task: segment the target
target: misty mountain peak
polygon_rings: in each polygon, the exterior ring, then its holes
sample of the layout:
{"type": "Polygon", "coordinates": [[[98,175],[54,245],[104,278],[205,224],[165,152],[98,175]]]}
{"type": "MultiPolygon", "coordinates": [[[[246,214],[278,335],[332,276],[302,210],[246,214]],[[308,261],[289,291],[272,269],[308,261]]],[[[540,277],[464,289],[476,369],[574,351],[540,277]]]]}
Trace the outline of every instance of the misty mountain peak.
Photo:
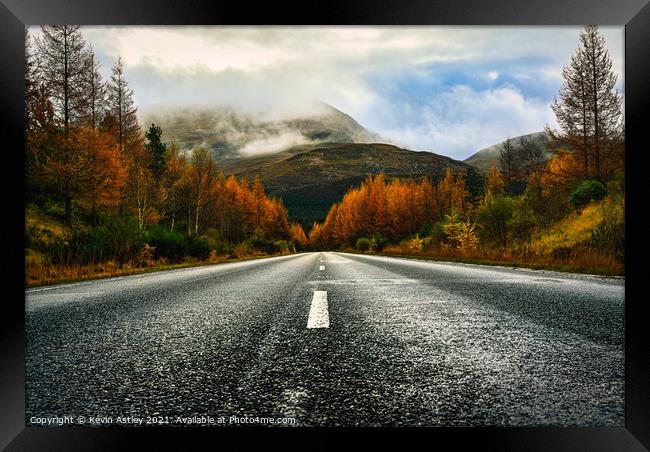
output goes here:
{"type": "Polygon", "coordinates": [[[280,152],[295,146],[328,142],[351,143],[369,143],[379,141],[379,136],[366,129],[347,114],[324,102],[308,102],[291,108],[286,107],[269,110],[228,106],[202,106],[164,105],[141,112],[140,119],[145,128],[153,122],[163,128],[163,140],[170,144],[175,142],[184,153],[198,146],[206,146],[216,158],[257,156],[280,152]]]}

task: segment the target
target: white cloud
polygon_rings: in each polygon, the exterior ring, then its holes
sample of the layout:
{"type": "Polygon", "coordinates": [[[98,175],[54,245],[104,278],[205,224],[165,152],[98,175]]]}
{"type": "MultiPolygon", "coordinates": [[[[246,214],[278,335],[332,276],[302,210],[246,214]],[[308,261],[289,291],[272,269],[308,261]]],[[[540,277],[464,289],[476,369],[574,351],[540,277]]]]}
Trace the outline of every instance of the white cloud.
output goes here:
{"type": "Polygon", "coordinates": [[[381,135],[394,137],[399,144],[414,149],[427,149],[462,160],[468,157],[478,150],[501,141],[508,137],[513,137],[542,130],[545,124],[555,125],[555,121],[552,112],[547,104],[534,99],[527,99],[515,88],[505,85],[495,89],[480,91],[461,85],[440,96],[435,104],[424,107],[417,113],[423,120],[415,126],[392,129],[378,130],[381,135]]]}
{"type": "Polygon", "coordinates": [[[274,135],[259,139],[254,140],[249,142],[239,150],[240,153],[246,156],[269,154],[277,152],[297,145],[304,144],[309,142],[304,136],[296,132],[291,132],[287,131],[278,135],[274,135]]]}
{"type": "MultiPolygon", "coordinates": [[[[454,26],[376,27],[83,27],[84,34],[96,48],[107,75],[113,59],[121,55],[126,65],[126,74],[141,110],[151,109],[162,103],[227,105],[250,110],[302,113],[315,101],[327,102],[349,114],[363,125],[379,133],[388,140],[461,158],[481,147],[503,140],[506,136],[540,130],[553,118],[548,105],[550,99],[520,88],[526,84],[560,88],[561,70],[577,47],[580,27],[460,27],[454,26]],[[415,99],[400,99],[396,82],[376,83],[378,74],[384,80],[397,80],[404,74],[415,75],[433,87],[415,99]],[[435,89],[445,70],[451,67],[493,87],[487,91],[463,86],[467,81],[463,80],[435,89]],[[519,88],[505,84],[505,80],[522,83],[519,88]]],[[[623,27],[602,27],[619,79],[619,86],[623,86],[623,27]]]]}

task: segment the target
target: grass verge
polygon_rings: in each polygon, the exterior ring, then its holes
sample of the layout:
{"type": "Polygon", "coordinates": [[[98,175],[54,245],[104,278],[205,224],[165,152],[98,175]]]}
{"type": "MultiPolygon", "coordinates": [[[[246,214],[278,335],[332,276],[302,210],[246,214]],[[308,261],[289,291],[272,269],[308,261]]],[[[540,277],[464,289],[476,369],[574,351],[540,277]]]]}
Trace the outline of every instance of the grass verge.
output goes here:
{"type": "Polygon", "coordinates": [[[481,265],[500,266],[532,269],[584,274],[604,276],[615,276],[624,277],[624,264],[612,259],[604,258],[602,265],[593,265],[593,262],[587,263],[564,261],[548,256],[538,256],[531,259],[515,258],[505,259],[453,256],[440,256],[421,254],[389,253],[363,253],[358,251],[346,250],[346,252],[350,252],[356,254],[373,255],[428,260],[442,262],[455,262],[481,265]]]}
{"type": "Polygon", "coordinates": [[[279,254],[249,256],[245,257],[214,260],[184,262],[176,264],[164,264],[141,267],[135,267],[127,264],[120,268],[110,263],[91,266],[78,266],[70,267],[30,265],[25,267],[25,289],[29,288],[62,284],[99,279],[105,279],[114,277],[157,272],[178,269],[237,262],[286,255],[278,253],[279,254]]]}

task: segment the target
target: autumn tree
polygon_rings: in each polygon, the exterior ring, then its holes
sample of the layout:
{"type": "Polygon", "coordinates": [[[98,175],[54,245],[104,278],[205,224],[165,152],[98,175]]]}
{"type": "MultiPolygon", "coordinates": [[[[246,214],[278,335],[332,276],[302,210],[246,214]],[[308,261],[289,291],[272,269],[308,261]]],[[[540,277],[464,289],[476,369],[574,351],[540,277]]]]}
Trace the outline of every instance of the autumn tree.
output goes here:
{"type": "Polygon", "coordinates": [[[143,229],[149,220],[157,220],[157,215],[153,208],[153,204],[156,195],[155,191],[156,185],[154,177],[151,171],[151,158],[141,141],[138,143],[131,143],[130,147],[130,151],[127,155],[122,151],[119,152],[123,160],[126,164],[126,178],[124,194],[124,199],[127,205],[135,210],[137,215],[139,228],[143,229]]]}
{"type": "Polygon", "coordinates": [[[297,246],[297,248],[303,250],[307,245],[308,240],[302,227],[299,223],[292,223],[290,226],[290,231],[291,239],[297,246]]]}
{"type": "Polygon", "coordinates": [[[60,135],[55,116],[54,107],[50,99],[43,79],[39,70],[38,55],[34,50],[31,38],[26,28],[25,35],[25,158],[26,186],[28,195],[32,195],[38,190],[43,190],[45,183],[42,172],[45,168],[46,158],[54,146],[60,145],[60,135]]]}
{"type": "Polygon", "coordinates": [[[176,144],[172,144],[167,151],[165,158],[165,171],[162,183],[162,189],[163,199],[170,221],[170,230],[174,231],[176,218],[182,196],[182,180],[183,176],[187,171],[187,160],[184,156],[180,155],[176,144]]]}
{"type": "Polygon", "coordinates": [[[188,235],[192,235],[192,231],[198,235],[200,224],[200,215],[208,199],[212,185],[212,180],[215,174],[215,167],[213,159],[208,150],[202,146],[193,151],[191,158],[191,167],[188,175],[190,188],[190,201],[188,204],[188,235]],[[192,222],[192,212],[194,217],[192,222]]]}
{"type": "Polygon", "coordinates": [[[84,155],[84,170],[80,175],[80,179],[83,184],[80,191],[80,199],[86,203],[89,210],[92,224],[96,224],[98,208],[113,209],[119,205],[121,191],[125,178],[124,166],[119,151],[107,134],[103,134],[93,128],[83,128],[76,131],[75,143],[78,147],[78,151],[84,155]]]}
{"type": "Polygon", "coordinates": [[[499,170],[496,165],[492,165],[491,169],[486,180],[486,197],[492,196],[496,196],[504,193],[505,189],[505,184],[504,179],[502,174],[499,170]]]}

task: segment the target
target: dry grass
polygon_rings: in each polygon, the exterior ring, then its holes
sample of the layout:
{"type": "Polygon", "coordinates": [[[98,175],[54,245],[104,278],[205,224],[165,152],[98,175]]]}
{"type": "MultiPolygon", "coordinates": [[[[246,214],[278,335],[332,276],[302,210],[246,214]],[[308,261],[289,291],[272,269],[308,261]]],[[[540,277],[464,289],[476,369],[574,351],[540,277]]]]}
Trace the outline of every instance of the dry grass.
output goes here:
{"type": "Polygon", "coordinates": [[[101,279],[113,277],[183,268],[217,264],[270,257],[269,255],[258,254],[245,256],[221,256],[211,255],[207,260],[199,260],[189,257],[184,259],[183,263],[168,264],[165,259],[151,261],[146,265],[139,265],[128,263],[120,266],[113,262],[108,262],[92,265],[61,266],[45,264],[39,259],[33,257],[33,252],[27,252],[25,264],[25,284],[26,288],[97,279],[101,279]],[[27,255],[32,255],[29,259],[27,255]]]}
{"type": "Polygon", "coordinates": [[[607,200],[593,203],[587,206],[579,213],[572,213],[546,230],[536,235],[532,240],[528,247],[531,253],[539,255],[549,254],[559,248],[570,248],[585,242],[589,239],[593,230],[603,219],[603,208],[605,207],[607,200]]]}
{"type": "Polygon", "coordinates": [[[560,257],[551,255],[523,255],[507,252],[497,252],[479,249],[475,253],[463,255],[455,252],[442,249],[435,251],[406,252],[398,246],[386,247],[380,254],[402,257],[414,257],[433,260],[472,263],[476,264],[521,267],[569,272],[615,276],[624,276],[624,264],[611,256],[603,256],[586,249],[573,249],[568,255],[560,257]]]}

